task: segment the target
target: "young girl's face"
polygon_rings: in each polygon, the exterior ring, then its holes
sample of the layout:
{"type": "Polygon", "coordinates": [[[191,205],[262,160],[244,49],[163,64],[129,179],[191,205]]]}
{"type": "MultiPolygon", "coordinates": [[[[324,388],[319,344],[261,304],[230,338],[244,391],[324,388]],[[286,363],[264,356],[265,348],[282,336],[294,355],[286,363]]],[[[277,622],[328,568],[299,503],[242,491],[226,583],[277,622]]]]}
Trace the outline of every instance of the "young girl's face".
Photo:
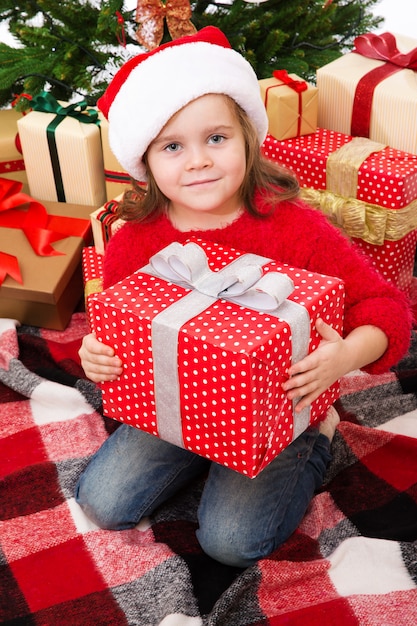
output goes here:
{"type": "Polygon", "coordinates": [[[231,105],[226,96],[214,94],[209,94],[194,100],[173,116],[150,146],[147,153],[147,164],[161,192],[169,199],[168,214],[172,222],[181,230],[217,228],[234,220],[241,211],[240,188],[244,178],[246,169],[245,142],[241,126],[231,105]]]}

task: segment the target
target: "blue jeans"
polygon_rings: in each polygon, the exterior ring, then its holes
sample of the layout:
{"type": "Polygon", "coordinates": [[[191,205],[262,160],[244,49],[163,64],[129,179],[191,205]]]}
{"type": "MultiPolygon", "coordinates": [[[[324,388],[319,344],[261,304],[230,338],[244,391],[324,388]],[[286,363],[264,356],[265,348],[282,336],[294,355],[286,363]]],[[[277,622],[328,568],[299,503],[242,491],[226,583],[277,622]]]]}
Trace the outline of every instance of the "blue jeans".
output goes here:
{"type": "Polygon", "coordinates": [[[264,469],[256,478],[252,479],[189,452],[123,423],[109,438],[93,457],[77,483],[76,500],[89,518],[102,528],[119,530],[134,527],[143,517],[151,515],[156,508],[194,478],[208,470],[198,510],[198,523],[197,537],[203,550],[213,558],[223,563],[239,567],[248,567],[259,559],[267,556],[284,542],[298,526],[316,490],[321,487],[330,457],[330,440],[312,427],[302,434],[264,469]]]}

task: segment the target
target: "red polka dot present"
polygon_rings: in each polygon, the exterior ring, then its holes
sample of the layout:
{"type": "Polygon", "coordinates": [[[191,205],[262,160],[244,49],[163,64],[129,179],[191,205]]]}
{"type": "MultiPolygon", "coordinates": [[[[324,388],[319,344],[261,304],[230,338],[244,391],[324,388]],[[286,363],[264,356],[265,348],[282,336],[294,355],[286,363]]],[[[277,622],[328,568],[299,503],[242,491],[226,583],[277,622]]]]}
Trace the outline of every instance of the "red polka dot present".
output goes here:
{"type": "Polygon", "coordinates": [[[153,257],[149,265],[101,293],[91,297],[92,325],[100,340],[113,346],[124,363],[124,374],[116,381],[102,384],[104,411],[108,416],[146,431],[253,478],[298,435],[321,416],[338,395],[337,383],[307,409],[296,415],[282,388],[290,364],[316,348],[320,339],[313,325],[319,315],[338,330],[342,328],[344,289],[341,280],[278,264],[269,259],[196,240],[183,245],[175,242],[153,257]]]}
{"type": "Polygon", "coordinates": [[[84,288],[84,295],[85,307],[91,327],[92,309],[91,296],[102,291],[103,261],[103,255],[98,254],[94,246],[85,246],[82,251],[82,265],[84,288]]]}
{"type": "Polygon", "coordinates": [[[371,259],[375,267],[388,279],[407,292],[412,282],[414,258],[417,238],[417,154],[411,154],[385,146],[364,138],[354,137],[335,131],[320,128],[314,133],[301,137],[279,141],[268,135],[262,147],[265,156],[291,169],[296,175],[302,188],[302,195],[307,202],[327,214],[331,220],[358,244],[371,259]]]}

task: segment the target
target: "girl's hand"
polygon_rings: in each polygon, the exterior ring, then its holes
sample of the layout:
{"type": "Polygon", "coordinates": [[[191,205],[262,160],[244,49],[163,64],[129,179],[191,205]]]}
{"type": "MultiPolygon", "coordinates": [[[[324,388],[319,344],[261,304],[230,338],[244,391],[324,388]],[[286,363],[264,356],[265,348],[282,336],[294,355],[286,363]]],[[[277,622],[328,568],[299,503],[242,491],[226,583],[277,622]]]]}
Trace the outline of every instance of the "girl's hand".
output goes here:
{"type": "Polygon", "coordinates": [[[316,322],[316,328],[322,339],[317,349],[289,369],[289,380],[285,381],[282,386],[290,400],[300,398],[295,410],[299,412],[314,401],[322,393],[343,376],[352,371],[363,367],[375,361],[383,355],[388,346],[388,339],[386,335],[380,328],[373,325],[365,325],[357,327],[348,334],[344,339],[334,329],[319,318],[316,322]]]}
{"type": "Polygon", "coordinates": [[[81,363],[87,377],[96,383],[101,382],[115,380],[122,374],[123,370],[122,362],[119,357],[115,355],[113,348],[98,341],[94,334],[90,333],[84,337],[79,352],[81,363]]]}
{"type": "Polygon", "coordinates": [[[322,339],[317,349],[289,369],[289,379],[282,386],[290,400],[300,398],[295,410],[299,412],[304,408],[309,405],[322,393],[350,370],[350,364],[349,349],[340,334],[320,318],[316,322],[316,328],[322,339]]]}

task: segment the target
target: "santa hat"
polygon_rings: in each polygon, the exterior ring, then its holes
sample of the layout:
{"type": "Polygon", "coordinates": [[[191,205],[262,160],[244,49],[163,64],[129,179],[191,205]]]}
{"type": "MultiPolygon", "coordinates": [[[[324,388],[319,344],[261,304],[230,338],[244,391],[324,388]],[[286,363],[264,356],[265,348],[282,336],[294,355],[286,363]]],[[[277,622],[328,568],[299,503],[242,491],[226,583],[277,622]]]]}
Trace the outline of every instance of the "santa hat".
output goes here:
{"type": "Polygon", "coordinates": [[[109,122],[109,141],[112,151],[123,168],[136,180],[146,180],[145,167],[142,158],[148,147],[172,116],[183,107],[198,97],[208,94],[225,94],[235,100],[249,116],[258,134],[260,144],[265,140],[268,124],[265,107],[260,95],[258,80],[252,67],[239,53],[232,49],[225,35],[217,28],[209,26],[196,33],[167,43],[151,51],[132,58],[121,67],[97,104],[109,122]]]}

